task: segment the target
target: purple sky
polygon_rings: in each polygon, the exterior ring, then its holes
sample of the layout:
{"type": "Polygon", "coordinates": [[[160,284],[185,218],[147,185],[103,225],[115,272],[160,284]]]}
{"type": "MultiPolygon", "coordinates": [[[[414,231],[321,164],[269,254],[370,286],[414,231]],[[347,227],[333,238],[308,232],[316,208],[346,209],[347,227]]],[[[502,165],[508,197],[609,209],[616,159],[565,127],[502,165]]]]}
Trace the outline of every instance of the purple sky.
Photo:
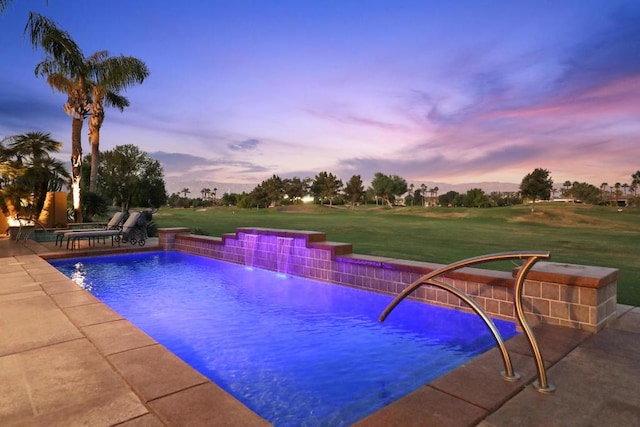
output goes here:
{"type": "MultiPolygon", "coordinates": [[[[144,84],[126,92],[132,106],[123,113],[108,110],[101,137],[102,150],[131,142],[162,160],[168,182],[258,183],[272,175],[310,177],[326,169],[345,180],[358,173],[368,182],[376,171],[403,176],[410,183],[438,182],[454,184],[493,181],[517,183],[536,167],[548,168],[559,188],[565,180],[594,183],[630,182],[630,175],[640,168],[640,1],[435,1],[315,0],[147,2],[122,0],[73,2],[58,0],[17,0],[0,17],[0,137],[35,130],[47,131],[64,143],[64,159],[69,158],[71,122],[61,108],[66,96],[53,93],[44,80],[35,77],[33,70],[44,54],[32,50],[23,33],[29,9],[49,16],[72,35],[87,56],[99,50],[135,56],[147,63],[152,75],[144,84]]],[[[82,133],[85,153],[89,152],[85,126],[82,133]]]]}

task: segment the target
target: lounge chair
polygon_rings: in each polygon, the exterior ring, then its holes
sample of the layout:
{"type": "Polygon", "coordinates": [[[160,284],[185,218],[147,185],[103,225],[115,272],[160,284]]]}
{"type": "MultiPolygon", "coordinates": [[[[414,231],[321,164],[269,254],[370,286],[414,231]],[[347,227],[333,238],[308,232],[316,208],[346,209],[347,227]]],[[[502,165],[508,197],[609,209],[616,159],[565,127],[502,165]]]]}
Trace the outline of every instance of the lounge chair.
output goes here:
{"type": "Polygon", "coordinates": [[[54,235],[56,236],[56,246],[60,243],[61,247],[63,242],[66,235],[71,232],[91,232],[95,231],[116,230],[120,230],[124,221],[127,219],[128,214],[124,212],[116,212],[111,218],[107,224],[105,228],[70,229],[58,230],[54,231],[54,235]]]}
{"type": "Polygon", "coordinates": [[[141,246],[143,246],[148,238],[147,229],[148,223],[151,219],[152,215],[150,211],[139,211],[131,214],[123,226],[121,238],[124,243],[128,242],[134,245],[137,243],[141,246]]]}
{"type": "Polygon", "coordinates": [[[119,238],[121,231],[118,229],[111,230],[101,229],[99,230],[87,230],[67,231],[67,233],[63,234],[62,240],[67,239],[67,250],[71,244],[71,249],[74,249],[76,244],[80,245],[79,241],[85,237],[88,241],[89,246],[97,240],[101,238],[106,241],[106,237],[111,237],[112,241],[112,247],[116,241],[120,245],[120,240],[119,238]]]}

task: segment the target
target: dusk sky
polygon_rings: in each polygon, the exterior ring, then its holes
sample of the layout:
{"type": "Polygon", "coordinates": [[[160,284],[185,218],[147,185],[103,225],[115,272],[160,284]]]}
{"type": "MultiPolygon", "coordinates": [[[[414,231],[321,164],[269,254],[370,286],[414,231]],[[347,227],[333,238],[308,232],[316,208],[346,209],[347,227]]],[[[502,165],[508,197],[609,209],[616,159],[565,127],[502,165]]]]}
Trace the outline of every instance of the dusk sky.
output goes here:
{"type": "MultiPolygon", "coordinates": [[[[23,33],[30,9],[49,17],[72,36],[87,57],[98,50],[134,56],[146,62],[152,74],[147,81],[126,91],[132,106],[123,112],[108,109],[101,135],[101,150],[123,144],[134,144],[163,162],[169,191],[185,182],[257,184],[272,175],[310,177],[325,169],[346,181],[357,173],[368,183],[376,171],[403,176],[410,184],[437,183],[457,184],[490,181],[517,183],[537,166],[548,169],[559,189],[566,180],[592,183],[630,183],[630,175],[640,169],[640,1],[592,0],[562,1],[439,1],[317,0],[111,1],[15,0],[0,18],[0,138],[34,130],[49,132],[64,144],[62,159],[69,161],[71,120],[61,108],[67,97],[53,92],[44,79],[35,77],[34,66],[44,58],[42,51],[34,51],[23,33]]],[[[86,122],[83,131],[83,152],[90,153],[86,122]]]]}

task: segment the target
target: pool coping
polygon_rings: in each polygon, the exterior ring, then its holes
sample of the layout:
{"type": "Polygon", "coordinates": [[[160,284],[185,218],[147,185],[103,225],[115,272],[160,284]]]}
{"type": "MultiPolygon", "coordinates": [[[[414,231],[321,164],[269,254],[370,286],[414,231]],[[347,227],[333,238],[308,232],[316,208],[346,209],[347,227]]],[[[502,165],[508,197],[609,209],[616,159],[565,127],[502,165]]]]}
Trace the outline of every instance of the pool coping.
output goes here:
{"type": "MultiPolygon", "coordinates": [[[[31,360],[36,352],[46,361],[63,347],[82,348],[94,362],[83,376],[74,378],[80,388],[95,385],[97,376],[109,377],[111,402],[93,402],[91,392],[83,402],[71,402],[64,408],[57,407],[34,414],[28,408],[38,408],[38,396],[25,397],[20,388],[29,386],[28,382],[48,384],[54,379],[66,375],[59,370],[77,372],[76,366],[57,365],[49,371],[45,365],[36,377],[29,377],[29,368],[22,368],[26,376],[12,389],[18,401],[19,416],[9,422],[39,422],[81,419],[97,424],[148,425],[170,425],[217,424],[268,425],[268,423],[145,334],[63,275],[38,255],[18,255],[0,258],[0,274],[13,280],[4,280],[0,288],[0,307],[21,302],[26,306],[17,318],[0,318],[8,328],[18,332],[3,340],[0,346],[0,377],[8,375],[2,367],[7,360],[31,360]],[[29,330],[49,330],[55,324],[57,331],[26,343],[21,333],[26,323],[29,330]],[[43,305],[49,315],[39,315],[43,305]]],[[[516,370],[522,377],[518,382],[508,383],[499,374],[502,369],[502,358],[495,348],[356,423],[362,426],[371,426],[397,424],[410,425],[477,425],[503,406],[515,396],[532,389],[530,385],[535,377],[535,365],[526,341],[521,335],[506,342],[516,370]]],[[[592,333],[560,326],[540,325],[535,328],[546,365],[550,368],[591,337],[592,333]]],[[[621,312],[638,311],[630,307],[620,306],[621,312]]],[[[45,406],[53,397],[40,397],[45,406]]],[[[93,256],[105,253],[92,251],[93,256]]],[[[60,392],[53,387],[49,393],[60,392]]]]}

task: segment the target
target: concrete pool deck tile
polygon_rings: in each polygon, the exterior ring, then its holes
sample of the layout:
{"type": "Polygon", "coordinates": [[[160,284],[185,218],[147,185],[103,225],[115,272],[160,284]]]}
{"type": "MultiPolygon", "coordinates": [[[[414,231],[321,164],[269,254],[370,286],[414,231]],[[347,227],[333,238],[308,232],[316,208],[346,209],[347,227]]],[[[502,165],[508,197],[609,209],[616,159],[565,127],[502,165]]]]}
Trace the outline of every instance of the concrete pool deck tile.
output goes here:
{"type": "MultiPolygon", "coordinates": [[[[554,364],[585,340],[594,334],[587,331],[566,327],[551,325],[541,324],[532,328],[536,341],[538,344],[543,360],[547,363],[554,364]]],[[[506,342],[506,346],[510,354],[515,353],[531,356],[533,355],[530,345],[525,335],[521,334],[513,338],[506,342]]]]}
{"type": "Polygon", "coordinates": [[[64,279],[56,280],[46,280],[41,283],[42,288],[47,294],[52,295],[60,293],[75,291],[79,289],[79,286],[73,282],[68,278],[65,277],[64,279]]]}
{"type": "Polygon", "coordinates": [[[99,302],[99,300],[89,293],[79,288],[73,291],[55,294],[50,295],[53,300],[62,308],[72,307],[87,304],[94,304],[99,302]]]}
{"type": "Polygon", "coordinates": [[[254,426],[259,427],[269,426],[270,424],[215,384],[208,382],[147,403],[165,423],[172,426],[225,426],[234,427],[239,426],[250,427],[254,426]]]}
{"type": "Polygon", "coordinates": [[[0,356],[76,339],[83,337],[80,332],[49,298],[41,291],[40,291],[31,293],[24,297],[20,293],[16,299],[0,299],[0,349],[0,356]]]}
{"type": "Polygon", "coordinates": [[[81,328],[82,332],[87,336],[102,353],[106,356],[134,349],[153,345],[157,344],[157,342],[135,326],[125,319],[90,325],[81,328]]]}
{"type": "Polygon", "coordinates": [[[366,418],[355,423],[354,427],[383,427],[391,426],[414,427],[435,426],[459,427],[474,425],[488,414],[486,410],[428,386],[424,386],[366,418]]]}
{"type": "Polygon", "coordinates": [[[500,373],[505,369],[499,350],[494,348],[460,367],[438,378],[429,384],[432,387],[448,394],[459,398],[492,412],[533,381],[537,373],[533,357],[513,353],[510,356],[514,370],[521,378],[512,382],[505,380],[500,373]]]}
{"type": "Polygon", "coordinates": [[[134,419],[133,419],[117,425],[117,427],[165,427],[165,425],[158,419],[156,415],[150,413],[134,419]]]}
{"type": "Polygon", "coordinates": [[[68,279],[64,274],[58,271],[50,272],[50,267],[46,266],[39,266],[33,267],[25,266],[29,274],[34,280],[39,281],[54,281],[59,280],[68,279]]]}
{"type": "Polygon", "coordinates": [[[124,320],[120,315],[103,303],[97,303],[95,304],[89,304],[65,308],[64,311],[74,324],[79,327],[82,327],[119,320],[124,320]]]}
{"type": "Polygon", "coordinates": [[[620,330],[624,330],[630,332],[636,333],[640,333],[640,307],[633,307],[623,311],[625,312],[615,321],[609,327],[620,330]]]}
{"type": "Polygon", "coordinates": [[[146,402],[201,384],[207,383],[209,380],[161,345],[155,345],[127,351],[112,355],[107,358],[127,380],[141,398],[146,402]]]}
{"type": "MultiPolygon", "coordinates": [[[[487,418],[482,426],[533,426],[552,425],[575,426],[625,426],[640,425],[640,364],[635,360],[601,349],[586,344],[575,349],[566,357],[549,370],[550,381],[557,387],[555,392],[548,394],[542,394],[529,387],[524,390],[487,418]]],[[[609,332],[605,330],[588,341],[592,341],[609,332]]]]}
{"type": "Polygon", "coordinates": [[[9,275],[0,275],[0,291],[0,295],[4,295],[19,292],[29,292],[37,290],[41,290],[40,283],[35,281],[26,273],[13,273],[9,275]]]}
{"type": "Polygon", "coordinates": [[[3,387],[3,405],[0,405],[0,425],[16,424],[27,425],[109,425],[124,421],[148,413],[147,409],[129,388],[120,376],[116,374],[86,339],[70,341],[6,356],[0,358],[0,384],[12,384],[9,388],[3,387]]]}
{"type": "MultiPolygon", "coordinates": [[[[600,351],[609,354],[614,354],[628,359],[632,361],[636,364],[640,364],[640,337],[637,333],[609,328],[601,332],[585,342],[582,347],[594,351],[600,351]]],[[[637,380],[640,384],[640,375],[637,380]]]]}
{"type": "Polygon", "coordinates": [[[4,258],[4,264],[2,267],[2,272],[0,273],[0,277],[6,277],[14,273],[22,273],[26,274],[23,265],[23,263],[18,261],[19,260],[8,258],[4,258]]]}

